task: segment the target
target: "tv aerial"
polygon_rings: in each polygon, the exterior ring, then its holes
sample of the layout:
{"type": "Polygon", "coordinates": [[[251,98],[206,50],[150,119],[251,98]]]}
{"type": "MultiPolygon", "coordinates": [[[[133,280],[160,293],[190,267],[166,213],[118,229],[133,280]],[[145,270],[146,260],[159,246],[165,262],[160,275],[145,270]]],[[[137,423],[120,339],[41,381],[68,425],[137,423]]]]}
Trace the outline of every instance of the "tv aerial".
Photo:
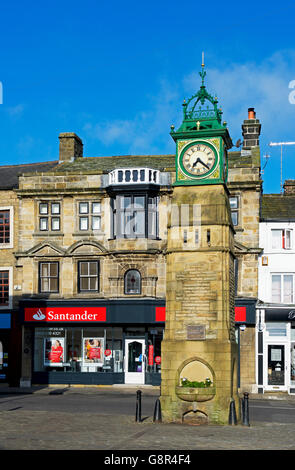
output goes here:
{"type": "Polygon", "coordinates": [[[286,145],[295,145],[295,142],[271,142],[270,141],[269,146],[281,146],[281,176],[280,191],[282,195],[283,189],[283,178],[282,174],[283,158],[283,146],[286,145]]]}

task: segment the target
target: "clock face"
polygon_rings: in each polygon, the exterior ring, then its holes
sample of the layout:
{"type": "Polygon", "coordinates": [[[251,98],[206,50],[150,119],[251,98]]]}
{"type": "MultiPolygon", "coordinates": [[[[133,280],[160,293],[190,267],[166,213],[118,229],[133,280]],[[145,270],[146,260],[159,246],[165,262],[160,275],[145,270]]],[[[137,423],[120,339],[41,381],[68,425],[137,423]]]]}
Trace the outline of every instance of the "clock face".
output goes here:
{"type": "Polygon", "coordinates": [[[193,176],[198,177],[202,177],[211,171],[214,166],[216,162],[217,156],[215,152],[212,147],[204,143],[200,142],[195,144],[191,146],[183,153],[182,160],[182,164],[187,173],[193,176]]]}

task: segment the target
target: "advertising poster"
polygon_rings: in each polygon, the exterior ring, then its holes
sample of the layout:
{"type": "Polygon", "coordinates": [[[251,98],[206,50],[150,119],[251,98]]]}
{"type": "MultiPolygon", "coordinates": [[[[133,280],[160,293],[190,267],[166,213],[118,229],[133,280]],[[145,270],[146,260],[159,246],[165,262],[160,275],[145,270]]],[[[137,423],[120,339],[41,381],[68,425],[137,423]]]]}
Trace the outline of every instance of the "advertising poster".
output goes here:
{"type": "Polygon", "coordinates": [[[60,337],[60,338],[49,337],[51,338],[45,338],[44,341],[44,365],[47,366],[62,366],[64,361],[64,338],[60,337]]]}
{"type": "Polygon", "coordinates": [[[94,364],[99,366],[103,366],[103,360],[104,342],[104,338],[99,338],[93,337],[95,338],[83,338],[83,362],[85,365],[88,364],[94,364]]]}

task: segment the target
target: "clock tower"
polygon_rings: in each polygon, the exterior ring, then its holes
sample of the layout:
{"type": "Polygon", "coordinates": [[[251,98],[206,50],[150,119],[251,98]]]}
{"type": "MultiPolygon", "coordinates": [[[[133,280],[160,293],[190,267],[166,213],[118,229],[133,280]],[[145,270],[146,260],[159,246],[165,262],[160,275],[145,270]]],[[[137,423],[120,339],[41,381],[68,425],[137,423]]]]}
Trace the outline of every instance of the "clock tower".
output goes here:
{"type": "Polygon", "coordinates": [[[183,122],[177,131],[171,126],[171,135],[176,144],[176,155],[175,159],[176,173],[171,204],[171,214],[168,226],[166,286],[166,323],[162,349],[161,407],[164,421],[189,422],[204,422],[227,425],[232,402],[238,406],[237,383],[237,348],[234,325],[234,233],[231,217],[227,185],[227,152],[233,145],[225,122],[222,122],[222,112],[218,105],[218,100],[207,92],[204,82],[206,73],[202,64],[200,91],[183,103],[183,122]]]}

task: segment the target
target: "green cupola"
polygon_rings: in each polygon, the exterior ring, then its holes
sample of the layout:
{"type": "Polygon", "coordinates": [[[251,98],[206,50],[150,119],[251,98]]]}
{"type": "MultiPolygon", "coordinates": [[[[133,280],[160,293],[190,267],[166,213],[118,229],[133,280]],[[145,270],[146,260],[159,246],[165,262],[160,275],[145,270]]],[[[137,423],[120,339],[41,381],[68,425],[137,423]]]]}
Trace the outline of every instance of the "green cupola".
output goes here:
{"type": "Polygon", "coordinates": [[[209,94],[206,89],[205,82],[206,71],[204,69],[204,63],[202,63],[202,69],[199,73],[201,80],[201,86],[197,93],[183,103],[183,120],[180,126],[176,131],[172,125],[170,134],[176,143],[176,185],[205,184],[209,184],[226,183],[227,177],[227,150],[232,147],[232,142],[227,127],[227,123],[222,121],[222,111],[218,104],[218,99],[209,94]]]}

